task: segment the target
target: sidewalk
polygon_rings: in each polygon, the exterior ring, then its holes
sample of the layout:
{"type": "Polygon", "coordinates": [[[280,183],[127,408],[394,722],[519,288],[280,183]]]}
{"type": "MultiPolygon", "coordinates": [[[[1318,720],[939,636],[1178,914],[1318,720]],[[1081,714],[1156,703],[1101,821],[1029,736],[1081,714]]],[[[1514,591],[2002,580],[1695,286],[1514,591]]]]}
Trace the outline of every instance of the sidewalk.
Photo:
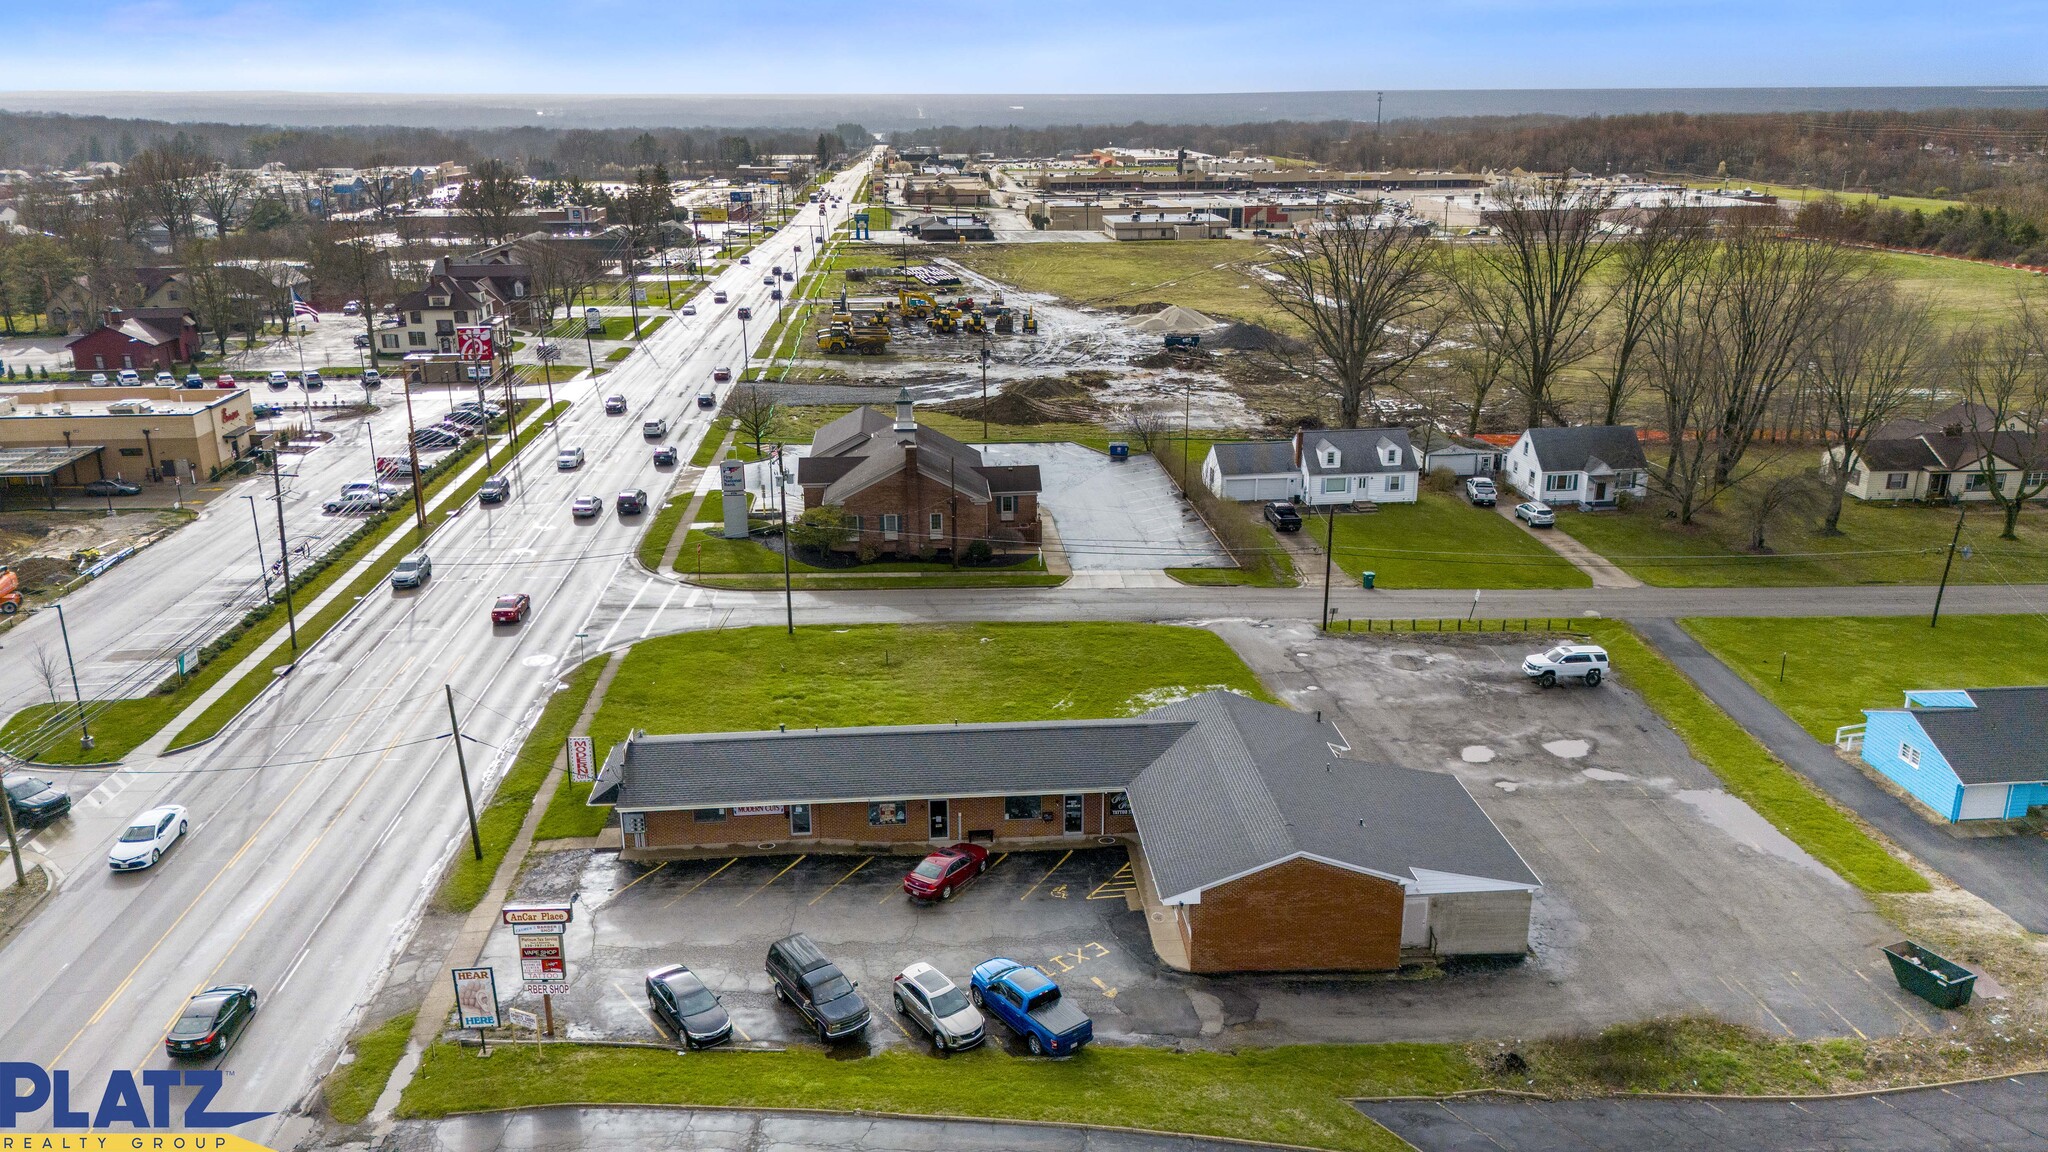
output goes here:
{"type": "Polygon", "coordinates": [[[1611,561],[1557,528],[1539,529],[1532,528],[1514,516],[1513,506],[1504,497],[1493,509],[1523,532],[1539,540],[1552,551],[1587,575],[1595,588],[1643,588],[1643,582],[1628,574],[1611,561]]]}

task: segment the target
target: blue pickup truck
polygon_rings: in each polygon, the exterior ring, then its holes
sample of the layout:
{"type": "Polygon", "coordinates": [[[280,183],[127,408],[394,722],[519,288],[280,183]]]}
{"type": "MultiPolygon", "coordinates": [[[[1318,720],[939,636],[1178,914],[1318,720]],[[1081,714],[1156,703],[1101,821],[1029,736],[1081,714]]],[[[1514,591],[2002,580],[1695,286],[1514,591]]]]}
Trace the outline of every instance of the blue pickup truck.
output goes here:
{"type": "Polygon", "coordinates": [[[1092,1021],[1077,1005],[1062,998],[1059,986],[1037,969],[1003,958],[995,958],[978,965],[971,974],[971,994],[973,1001],[1023,1039],[1032,1055],[1068,1056],[1077,1051],[1092,1038],[1092,1021]]]}

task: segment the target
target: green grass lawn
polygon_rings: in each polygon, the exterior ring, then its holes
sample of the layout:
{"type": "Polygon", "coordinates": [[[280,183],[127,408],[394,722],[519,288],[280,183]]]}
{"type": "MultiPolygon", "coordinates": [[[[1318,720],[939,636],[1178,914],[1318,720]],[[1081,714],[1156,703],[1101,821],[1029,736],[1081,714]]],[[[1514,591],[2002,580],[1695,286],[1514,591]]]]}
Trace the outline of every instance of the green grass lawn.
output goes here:
{"type": "MultiPolygon", "coordinates": [[[[1381,504],[1377,513],[1339,513],[1335,523],[1335,561],[1354,584],[1363,570],[1374,570],[1379,588],[1589,588],[1590,578],[1493,511],[1474,507],[1452,495],[1424,491],[1416,504],[1381,504]]],[[[1329,526],[1320,514],[1306,516],[1301,533],[1322,547],[1329,526]]]]}
{"type": "Polygon", "coordinates": [[[1731,179],[1726,181],[1712,180],[1687,180],[1688,187],[1713,190],[1749,188],[1797,203],[1833,198],[1846,205],[1868,202],[1877,208],[1895,208],[1901,211],[1921,210],[1931,215],[1950,207],[1970,207],[1963,201],[1896,195],[1879,200],[1874,192],[1862,191],[1841,192],[1815,187],[1764,183],[1731,179]]]}
{"type": "Polygon", "coordinates": [[[620,347],[610,351],[602,358],[608,363],[619,363],[628,357],[634,349],[630,347],[620,347]]]}
{"type": "Polygon", "coordinates": [[[677,635],[642,641],[630,650],[591,728],[600,754],[634,726],[655,733],[762,730],[781,724],[797,727],[1114,717],[1135,714],[1157,702],[1217,686],[1269,699],[1254,675],[1220,637],[1197,628],[1116,623],[988,624],[952,626],[894,625],[798,628],[794,637],[775,627],[677,635]]]}
{"type": "Polygon", "coordinates": [[[1740,798],[1803,849],[1857,887],[1868,893],[1904,893],[1928,891],[1928,881],[1889,853],[1810,784],[1769,753],[1757,740],[1704,696],[1690,681],[1620,621],[1581,621],[1577,622],[1612,654],[1618,681],[1639,694],[1679,733],[1694,756],[1718,775],[1730,793],[1740,798]]]}
{"type": "Polygon", "coordinates": [[[1139,243],[1034,243],[1007,245],[946,246],[944,255],[994,279],[1028,291],[1049,292],[1076,303],[1105,307],[1166,301],[1214,316],[1237,318],[1273,325],[1276,315],[1261,286],[1263,281],[1245,265],[1268,257],[1267,245],[1253,241],[1212,240],[1139,243]]]}
{"type": "Polygon", "coordinates": [[[1863,722],[1862,707],[1900,707],[1906,689],[1997,687],[2048,684],[2048,620],[2040,616],[1943,616],[1934,629],[1923,616],[1860,618],[1693,618],[1681,622],[1691,634],[1819,740],[1831,742],[1838,727],[1863,722]],[[1781,657],[1785,663],[1784,680],[1778,681],[1781,657]]]}
{"type": "MultiPolygon", "coordinates": [[[[1062,583],[1065,578],[1047,574],[1042,558],[1034,557],[1020,563],[983,568],[953,568],[943,561],[890,560],[841,569],[818,567],[793,558],[789,567],[794,586],[808,588],[852,588],[1010,586],[1033,586],[1062,583]]],[[[674,571],[717,587],[752,589],[780,588],[783,569],[782,555],[755,539],[727,540],[720,530],[693,529],[688,533],[675,561],[674,571]]]]}
{"type": "Polygon", "coordinates": [[[332,1073],[323,1085],[323,1094],[330,1117],[340,1124],[353,1125],[362,1122],[369,1114],[406,1047],[416,1016],[415,1012],[406,1012],[387,1021],[359,1038],[354,1045],[355,1059],[332,1073]]]}
{"type": "MultiPolygon", "coordinates": [[[[1736,505],[1740,492],[1698,516],[1693,527],[1682,527],[1663,514],[1666,505],[1656,498],[1623,512],[1581,513],[1559,507],[1556,526],[1649,584],[1680,587],[1827,586],[1862,584],[1933,584],[1938,582],[1957,520],[1955,508],[1866,504],[1850,498],[1845,505],[1839,537],[1819,536],[1813,522],[1787,514],[1767,535],[1773,554],[1759,555],[1746,551],[1747,531],[1736,505]]],[[[1973,554],[1957,558],[1949,579],[1958,583],[2028,583],[2048,580],[2048,510],[2029,508],[2020,517],[2017,542],[1998,539],[2003,520],[1994,509],[1974,507],[1968,513],[1962,538],[1973,554]]]]}

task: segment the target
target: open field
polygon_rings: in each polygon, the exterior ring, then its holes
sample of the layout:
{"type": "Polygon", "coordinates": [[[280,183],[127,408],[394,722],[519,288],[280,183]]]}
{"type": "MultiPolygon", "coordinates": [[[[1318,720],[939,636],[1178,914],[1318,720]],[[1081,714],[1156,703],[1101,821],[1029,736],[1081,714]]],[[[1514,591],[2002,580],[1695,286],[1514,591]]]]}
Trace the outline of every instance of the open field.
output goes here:
{"type": "Polygon", "coordinates": [[[1683,627],[1815,737],[1830,743],[1838,726],[1863,722],[1860,708],[1901,705],[1906,689],[2001,687],[2042,684],[2048,679],[2048,620],[2035,616],[1945,616],[1931,630],[1926,617],[1745,619],[1741,618],[1686,619],[1683,627]],[[1939,651],[1939,661],[1930,665],[1928,654],[1939,651]],[[1779,680],[1781,657],[1784,662],[1784,680],[1779,680]]]}
{"type": "MultiPolygon", "coordinates": [[[[789,566],[794,586],[806,588],[861,588],[1042,585],[1059,583],[1063,578],[1047,574],[1042,558],[1033,557],[1017,564],[954,568],[945,561],[887,560],[845,568],[823,567],[792,557],[789,566]]],[[[717,587],[781,588],[782,555],[757,539],[728,540],[717,529],[689,531],[675,561],[675,572],[717,587]],[[759,581],[738,579],[723,581],[717,578],[751,576],[773,577],[759,581]]]]}
{"type": "MultiPolygon", "coordinates": [[[[1457,496],[1425,491],[1416,504],[1382,504],[1374,514],[1342,513],[1336,517],[1334,559],[1353,584],[1362,571],[1375,571],[1378,588],[1589,588],[1591,579],[1532,537],[1491,510],[1473,507],[1457,496]]],[[[1302,532],[1320,547],[1330,526],[1320,515],[1306,516],[1302,532]]]]}
{"type": "Polygon", "coordinates": [[[1795,204],[1831,198],[1848,205],[1867,203],[1883,208],[1892,208],[1907,212],[1918,210],[1932,215],[1950,207],[1969,208],[1969,204],[1962,201],[1900,195],[1890,195],[1880,200],[1875,192],[1863,191],[1841,192],[1813,186],[1774,184],[1731,180],[1686,180],[1687,187],[1710,190],[1734,190],[1746,188],[1772,195],[1795,204]]]}
{"type": "Polygon", "coordinates": [[[1273,310],[1259,284],[1264,283],[1244,266],[1266,255],[1267,245],[1253,241],[1217,240],[1178,242],[1085,244],[1039,243],[1012,245],[949,246],[932,250],[1003,283],[1031,291],[1052,293],[1074,303],[1106,308],[1165,300],[1214,316],[1273,323],[1273,310]]]}

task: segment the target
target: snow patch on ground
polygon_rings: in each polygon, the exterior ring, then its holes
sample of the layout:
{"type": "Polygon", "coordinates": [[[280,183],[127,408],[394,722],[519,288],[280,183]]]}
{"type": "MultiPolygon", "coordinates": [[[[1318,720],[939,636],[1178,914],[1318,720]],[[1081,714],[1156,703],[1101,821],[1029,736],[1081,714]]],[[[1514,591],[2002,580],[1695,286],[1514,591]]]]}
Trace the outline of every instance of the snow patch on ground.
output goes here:
{"type": "Polygon", "coordinates": [[[1139,692],[1126,700],[1122,714],[1129,716],[1139,715],[1159,707],[1189,699],[1205,692],[1220,690],[1227,691],[1238,691],[1223,684],[1194,685],[1180,685],[1164,686],[1139,692]]]}

